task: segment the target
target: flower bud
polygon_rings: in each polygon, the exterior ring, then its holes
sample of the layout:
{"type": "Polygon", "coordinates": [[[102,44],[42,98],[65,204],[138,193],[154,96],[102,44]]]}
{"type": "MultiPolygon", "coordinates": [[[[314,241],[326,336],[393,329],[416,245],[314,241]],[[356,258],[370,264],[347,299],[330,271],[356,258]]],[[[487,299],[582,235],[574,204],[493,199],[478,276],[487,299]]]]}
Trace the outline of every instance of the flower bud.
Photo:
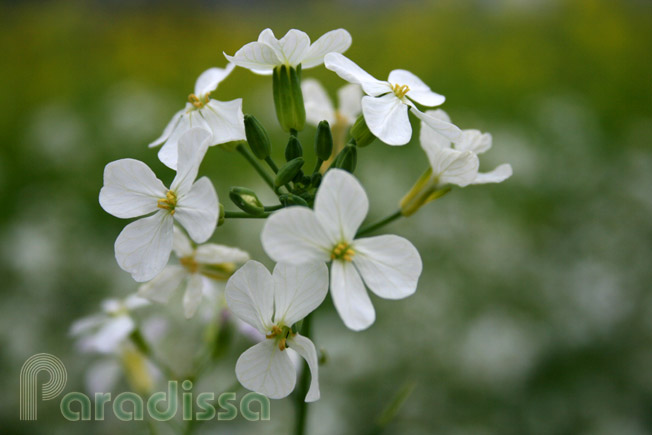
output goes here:
{"type": "Polygon", "coordinates": [[[311,178],[310,183],[313,187],[318,187],[320,184],[322,179],[322,175],[320,172],[316,172],[312,174],[311,178]]]}
{"type": "Polygon", "coordinates": [[[360,115],[352,127],[350,131],[351,136],[355,139],[357,146],[362,147],[366,146],[373,142],[376,138],[371,132],[368,127],[362,115],[360,115]]]}
{"type": "Polygon", "coordinates": [[[357,148],[351,145],[347,145],[340,152],[335,159],[331,167],[343,169],[353,174],[357,163],[357,148]]]}
{"type": "Polygon", "coordinates": [[[298,157],[288,162],[279,169],[275,181],[275,186],[278,187],[282,186],[292,181],[299,172],[304,163],[304,159],[302,157],[298,157]]]}
{"type": "Polygon", "coordinates": [[[242,187],[231,187],[229,194],[231,201],[240,209],[247,213],[255,216],[259,216],[263,214],[265,210],[263,205],[258,198],[256,194],[252,190],[242,187]]]}
{"type": "Polygon", "coordinates": [[[287,162],[303,155],[301,143],[299,141],[294,135],[291,135],[289,140],[285,149],[285,158],[287,162]]]}
{"type": "Polygon", "coordinates": [[[281,194],[279,197],[280,202],[284,205],[286,206],[290,206],[295,205],[308,207],[309,206],[306,200],[299,196],[292,194],[281,194]]]}
{"type": "Polygon", "coordinates": [[[247,141],[254,155],[259,159],[263,160],[269,157],[271,148],[270,140],[266,131],[260,122],[252,115],[246,114],[244,117],[245,132],[247,141]]]}
{"type": "Polygon", "coordinates": [[[282,128],[286,131],[294,130],[299,131],[304,128],[306,116],[305,109],[301,87],[301,64],[295,68],[284,65],[274,67],[273,76],[273,93],[277,117],[282,128]]]}
{"type": "Polygon", "coordinates": [[[316,136],[315,141],[315,151],[317,156],[320,160],[325,161],[329,159],[331,155],[333,147],[333,140],[331,130],[328,121],[324,120],[318,123],[316,136]]]}

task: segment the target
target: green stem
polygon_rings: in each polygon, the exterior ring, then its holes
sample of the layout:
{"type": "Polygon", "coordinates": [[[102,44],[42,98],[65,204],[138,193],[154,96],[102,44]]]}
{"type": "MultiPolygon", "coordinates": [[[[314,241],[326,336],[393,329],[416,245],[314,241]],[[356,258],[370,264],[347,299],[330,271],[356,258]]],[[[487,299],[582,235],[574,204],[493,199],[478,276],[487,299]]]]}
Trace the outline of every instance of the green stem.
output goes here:
{"type": "Polygon", "coordinates": [[[323,160],[319,158],[317,158],[317,159],[314,170],[313,169],[313,174],[319,171],[323,163],[323,160]]]}
{"type": "MultiPolygon", "coordinates": [[[[307,363],[303,362],[303,369],[295,393],[295,403],[296,407],[295,422],[295,435],[303,435],[305,432],[307,413],[307,403],[305,399],[309,387],[310,377],[310,372],[307,363]]],[[[301,330],[301,335],[309,338],[311,333],[311,315],[309,315],[303,319],[301,330]]]]}
{"type": "Polygon", "coordinates": [[[400,209],[394,213],[390,215],[375,223],[366,226],[360,229],[356,235],[356,237],[359,237],[369,233],[386,225],[401,217],[402,217],[402,213],[400,209]]]}
{"type": "Polygon", "coordinates": [[[278,210],[284,207],[282,204],[277,204],[279,205],[269,206],[264,206],[264,210],[269,212],[278,210]]]}
{"type": "Polygon", "coordinates": [[[247,149],[241,145],[236,148],[239,153],[247,160],[263,179],[269,186],[273,190],[275,190],[274,181],[264,168],[257,160],[247,149]]]}
{"type": "Polygon", "coordinates": [[[277,166],[271,158],[270,156],[269,156],[265,158],[265,161],[275,174],[278,173],[278,168],[277,166]]]}
{"type": "Polygon", "coordinates": [[[240,219],[245,218],[250,218],[254,219],[261,218],[266,218],[268,217],[270,213],[264,213],[260,215],[252,215],[245,212],[235,211],[225,211],[224,214],[225,219],[240,218],[240,219]]]}

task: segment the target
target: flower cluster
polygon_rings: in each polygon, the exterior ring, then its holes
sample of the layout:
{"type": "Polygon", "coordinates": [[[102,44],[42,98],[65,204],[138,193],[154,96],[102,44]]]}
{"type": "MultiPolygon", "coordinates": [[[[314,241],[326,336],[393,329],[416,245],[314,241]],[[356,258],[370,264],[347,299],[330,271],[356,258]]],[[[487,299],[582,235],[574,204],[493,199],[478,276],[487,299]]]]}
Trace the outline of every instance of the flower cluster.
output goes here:
{"type": "MultiPolygon", "coordinates": [[[[330,31],[312,43],[305,33],[293,29],[280,39],[269,28],[230,57],[225,68],[212,68],[200,75],[184,109],[176,113],[161,135],[150,147],[162,145],[157,157],[177,174],[168,189],[145,163],[128,158],[107,164],[99,200],[105,211],[121,219],[139,218],[125,227],[115,241],[115,256],[120,267],[141,283],[137,295],[147,300],[165,304],[181,288],[184,317],[193,318],[204,300],[214,293],[213,282],[226,281],[224,299],[230,316],[240,320],[261,341],[240,355],[234,370],[241,385],[272,398],[285,398],[295,389],[297,364],[305,359],[312,379],[304,401],[313,401],[320,398],[318,378],[319,355],[309,335],[311,314],[320,307],[329,292],[343,325],[356,332],[370,327],[377,317],[367,290],[384,299],[403,299],[415,293],[423,266],[417,247],[400,235],[369,235],[398,218],[410,216],[427,203],[450,191],[453,186],[501,182],[512,174],[511,166],[504,164],[489,172],[479,172],[478,155],[492,147],[490,134],[457,128],[443,110],[423,110],[443,104],[445,99],[412,73],[399,68],[390,72],[387,81],[378,80],[342,54],[351,46],[351,35],[344,29],[330,31]],[[413,136],[408,112],[421,121],[420,143],[431,165],[399,203],[396,211],[381,221],[364,225],[370,208],[369,196],[355,174],[359,148],[378,140],[393,146],[408,144],[413,136]],[[262,75],[271,75],[276,114],[281,128],[289,133],[283,165],[274,160],[272,142],[264,126],[252,114],[242,114],[242,98],[223,103],[213,98],[217,88],[238,66],[262,75]],[[197,178],[206,152],[213,145],[242,154],[277,196],[278,204],[264,205],[253,190],[239,186],[230,187],[229,199],[239,210],[225,210],[209,177],[197,178]],[[222,223],[241,218],[266,219],[261,235],[262,248],[276,264],[272,272],[241,249],[207,242],[222,223]],[[302,71],[322,65],[350,83],[338,90],[339,106],[332,103],[326,90],[314,79],[302,80],[302,71]],[[314,156],[306,155],[299,136],[306,123],[315,126],[314,156]],[[314,158],[314,170],[306,169],[305,162],[314,158]],[[169,264],[172,251],[177,259],[169,264]]],[[[138,330],[125,311],[117,310],[97,334],[121,340],[138,330]]],[[[89,345],[99,340],[90,338],[89,345]]]]}

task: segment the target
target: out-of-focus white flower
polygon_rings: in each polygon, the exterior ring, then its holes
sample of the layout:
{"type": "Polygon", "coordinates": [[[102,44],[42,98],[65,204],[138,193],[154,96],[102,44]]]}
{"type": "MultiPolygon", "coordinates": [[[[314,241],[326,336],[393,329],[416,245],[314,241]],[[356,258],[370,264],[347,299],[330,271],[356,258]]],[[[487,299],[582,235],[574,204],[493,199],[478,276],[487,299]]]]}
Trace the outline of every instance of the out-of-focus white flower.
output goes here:
{"type": "Polygon", "coordinates": [[[134,159],[124,159],[109,163],[104,170],[104,185],[100,192],[99,201],[104,210],[118,218],[133,218],[153,213],[126,226],[115,241],[115,253],[117,261],[121,268],[130,273],[135,280],[141,282],[150,280],[160,273],[167,263],[172,248],[173,234],[173,221],[177,221],[186,229],[193,240],[198,243],[203,243],[211,236],[216,226],[219,210],[217,193],[207,176],[195,181],[199,167],[208,147],[210,133],[200,128],[193,128],[180,137],[179,150],[179,163],[177,174],[172,183],[170,189],[166,188],[147,165],[134,159]]]}
{"type": "Polygon", "coordinates": [[[230,73],[234,68],[234,64],[229,64],[225,69],[219,68],[211,68],[203,72],[196,81],[194,93],[189,95],[185,108],[176,113],[159,138],[149,144],[149,148],[163,145],[158,154],[159,158],[164,164],[173,169],[177,169],[178,153],[178,143],[183,134],[192,128],[199,127],[208,131],[211,135],[208,140],[208,144],[212,146],[233,141],[245,140],[244,120],[241,98],[226,102],[218,101],[210,98],[210,94],[216,90],[218,86],[230,73]]]}
{"type": "Polygon", "coordinates": [[[280,40],[276,38],[272,30],[268,28],[260,33],[258,40],[247,44],[237,51],[233,57],[224,53],[225,57],[233,64],[248,69],[257,74],[270,75],[277,66],[285,65],[293,68],[301,65],[302,69],[310,68],[323,64],[325,54],[333,52],[342,53],[350,47],[352,39],[348,31],[340,28],[326,33],[312,44],[307,34],[299,30],[291,29],[280,40]]]}
{"type": "Polygon", "coordinates": [[[344,127],[353,125],[361,111],[361,99],[363,95],[361,87],[355,84],[350,84],[342,87],[337,91],[339,106],[336,110],[324,87],[316,79],[307,79],[302,82],[301,86],[303,94],[306,112],[306,121],[315,126],[322,120],[327,120],[332,128],[337,125],[344,127]]]}
{"type": "Polygon", "coordinates": [[[190,318],[194,316],[204,296],[209,296],[211,284],[209,279],[222,280],[227,280],[233,273],[237,265],[244,263],[249,259],[249,255],[241,249],[209,243],[194,248],[189,240],[181,230],[174,227],[173,249],[181,265],[168,265],[152,280],[140,286],[137,294],[154,302],[167,303],[173,292],[183,285],[184,289],[183,305],[186,318],[190,318]]]}
{"type": "Polygon", "coordinates": [[[414,294],[422,268],[422,264],[418,251],[407,239],[392,235],[355,239],[356,233],[367,214],[369,205],[366,193],[356,178],[344,170],[332,169],[326,173],[316,196],[314,211],[304,207],[289,207],[274,213],[268,218],[261,235],[263,247],[269,256],[276,261],[299,265],[311,262],[328,262],[332,260],[330,286],[334,304],[345,325],[353,330],[361,330],[370,326],[375,320],[375,311],[364,285],[381,298],[398,299],[414,294]]]}
{"type": "MultiPolygon", "coordinates": [[[[470,184],[500,183],[512,175],[512,169],[510,164],[501,164],[492,171],[484,173],[478,172],[479,164],[477,155],[488,151],[492,145],[492,137],[490,133],[483,133],[474,129],[463,130],[461,138],[458,142],[452,143],[448,138],[429,126],[425,121],[421,123],[420,144],[428,156],[432,169],[432,177],[438,179],[440,185],[455,184],[463,187],[470,184]]],[[[445,111],[440,109],[426,112],[428,116],[450,123],[450,118],[445,111]]]]}
{"type": "Polygon", "coordinates": [[[408,108],[416,116],[431,127],[452,140],[458,140],[461,134],[459,128],[449,122],[434,118],[420,111],[414,103],[429,107],[441,105],[445,101],[445,97],[432,91],[427,85],[411,72],[399,69],[391,71],[387,81],[378,80],[369,74],[348,58],[338,53],[328,53],[324,59],[326,68],[335,72],[342,78],[352,83],[360,85],[367,95],[363,97],[361,103],[363,116],[370,131],[381,140],[390,145],[403,145],[410,141],[412,130],[408,117],[408,108]]]}
{"type": "Polygon", "coordinates": [[[240,383],[245,387],[274,399],[286,397],[292,392],[296,383],[296,367],[286,349],[291,349],[305,359],[311,372],[311,384],[305,400],[311,402],[319,399],[318,367],[316,349],[311,340],[292,331],[292,325],[304,318],[322,303],[328,291],[328,270],[324,264],[320,263],[299,267],[278,263],[272,274],[261,264],[255,261],[249,261],[231,277],[227,284],[225,295],[228,306],[237,317],[256,328],[266,339],[250,348],[241,355],[236,364],[236,375],[240,383]]]}
{"type": "Polygon", "coordinates": [[[102,312],[97,314],[82,318],[74,322],[70,329],[70,334],[78,339],[77,344],[79,350],[83,352],[114,353],[135,329],[135,324],[130,315],[130,311],[149,305],[149,301],[135,295],[131,295],[123,300],[109,299],[102,302],[102,312]]]}

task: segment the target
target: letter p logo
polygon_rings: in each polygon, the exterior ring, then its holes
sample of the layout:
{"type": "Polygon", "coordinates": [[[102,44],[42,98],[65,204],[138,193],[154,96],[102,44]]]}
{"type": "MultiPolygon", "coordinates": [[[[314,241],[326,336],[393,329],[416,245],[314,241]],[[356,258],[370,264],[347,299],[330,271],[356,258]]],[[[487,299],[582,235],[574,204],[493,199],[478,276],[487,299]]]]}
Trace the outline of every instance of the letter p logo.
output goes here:
{"type": "Polygon", "coordinates": [[[37,402],[38,398],[37,389],[38,373],[45,370],[49,375],[49,380],[43,384],[41,394],[42,400],[50,400],[58,396],[63,390],[67,381],[67,372],[64,365],[60,359],[53,355],[45,353],[41,353],[32,356],[26,360],[21,369],[20,376],[20,420],[37,420],[37,402]]]}

